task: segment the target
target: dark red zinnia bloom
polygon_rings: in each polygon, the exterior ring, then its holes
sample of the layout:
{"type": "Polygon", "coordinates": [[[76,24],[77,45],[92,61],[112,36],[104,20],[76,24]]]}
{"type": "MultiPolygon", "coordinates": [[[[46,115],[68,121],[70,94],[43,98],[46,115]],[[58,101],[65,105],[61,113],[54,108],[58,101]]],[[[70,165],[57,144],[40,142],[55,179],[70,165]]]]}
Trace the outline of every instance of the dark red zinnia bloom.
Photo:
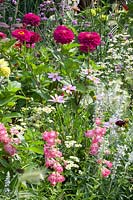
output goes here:
{"type": "Polygon", "coordinates": [[[81,45],[80,46],[80,50],[84,52],[87,52],[87,48],[88,50],[89,51],[94,51],[98,45],[99,46],[101,43],[101,39],[100,35],[96,32],[80,32],[78,36],[78,40],[81,45]]]}
{"type": "Polygon", "coordinates": [[[37,15],[33,13],[27,13],[29,14],[25,14],[22,21],[24,24],[34,26],[39,26],[40,24],[41,18],[37,15]]]}
{"type": "Polygon", "coordinates": [[[66,44],[72,42],[72,41],[74,38],[74,34],[71,29],[70,29],[63,25],[61,25],[57,27],[54,31],[53,35],[56,42],[62,44],[66,44]]]}
{"type": "Polygon", "coordinates": [[[29,43],[33,44],[34,43],[40,42],[42,39],[38,33],[31,31],[30,32],[30,36],[29,43]]]}

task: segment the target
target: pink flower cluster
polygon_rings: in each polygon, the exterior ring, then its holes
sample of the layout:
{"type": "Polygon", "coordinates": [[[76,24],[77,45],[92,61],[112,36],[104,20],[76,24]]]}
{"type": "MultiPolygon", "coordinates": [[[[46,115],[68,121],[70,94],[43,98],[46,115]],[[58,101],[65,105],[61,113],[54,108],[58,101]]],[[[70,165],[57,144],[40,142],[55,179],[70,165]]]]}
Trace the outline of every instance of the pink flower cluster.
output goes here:
{"type": "MultiPolygon", "coordinates": [[[[103,138],[106,132],[106,128],[104,127],[97,126],[96,128],[92,130],[88,130],[85,132],[85,136],[92,139],[92,142],[90,148],[90,154],[93,155],[97,155],[98,153],[98,149],[99,151],[100,144],[103,140],[103,138]]],[[[98,124],[100,123],[100,120],[99,122],[97,118],[98,124]]]]}
{"type": "MultiPolygon", "coordinates": [[[[90,154],[93,155],[97,155],[98,153],[101,142],[104,140],[104,136],[106,132],[106,128],[104,127],[100,127],[100,126],[102,123],[100,118],[96,118],[95,122],[96,126],[96,128],[92,130],[88,130],[85,132],[85,136],[92,139],[92,142],[90,148],[90,154]]],[[[107,177],[109,176],[111,172],[110,167],[111,169],[113,165],[112,162],[109,161],[104,159],[99,159],[98,158],[97,163],[101,165],[101,169],[101,173],[103,177],[107,177]],[[103,164],[106,166],[102,166],[103,164]]],[[[110,152],[108,151],[104,153],[108,154],[110,152]]]]}
{"type": "Polygon", "coordinates": [[[1,32],[0,33],[0,39],[5,39],[7,36],[5,33],[1,32]]]}
{"type": "Polygon", "coordinates": [[[80,51],[84,52],[86,53],[90,51],[91,52],[95,50],[97,46],[99,46],[101,44],[101,40],[100,35],[96,32],[80,32],[78,36],[78,40],[80,44],[80,51]]]}
{"type": "Polygon", "coordinates": [[[61,25],[57,27],[54,31],[53,35],[56,42],[56,43],[65,44],[72,42],[72,41],[74,38],[74,34],[71,29],[70,29],[63,25],[61,25]]]}
{"type": "Polygon", "coordinates": [[[48,180],[54,187],[58,182],[61,182],[65,181],[65,177],[61,174],[63,172],[63,168],[61,164],[59,163],[63,160],[62,153],[57,147],[57,144],[60,144],[61,142],[58,138],[58,132],[54,131],[48,131],[50,132],[45,131],[43,134],[43,140],[47,142],[46,143],[44,146],[45,163],[45,166],[54,170],[54,172],[53,173],[49,175],[48,180]]]}
{"type": "Polygon", "coordinates": [[[40,24],[41,18],[37,15],[33,13],[28,13],[24,15],[23,20],[22,19],[23,24],[28,25],[35,26],[39,26],[40,24]]]}
{"type": "Polygon", "coordinates": [[[103,166],[101,167],[101,173],[103,177],[108,177],[111,174],[111,170],[110,170],[112,168],[113,165],[113,163],[107,160],[104,159],[99,159],[97,161],[97,163],[103,165],[104,164],[105,166],[103,166]],[[107,167],[109,167],[107,168],[107,167]],[[108,168],[110,168],[108,169],[108,168]]]}
{"type": "Polygon", "coordinates": [[[12,32],[12,36],[16,38],[20,43],[20,46],[25,43],[26,43],[27,48],[28,47],[30,46],[32,47],[36,43],[42,40],[41,39],[41,38],[39,34],[35,32],[27,30],[28,29],[17,29],[13,31],[12,32]]]}
{"type": "Polygon", "coordinates": [[[6,153],[7,153],[11,156],[14,156],[16,153],[16,148],[12,145],[14,144],[18,144],[22,141],[19,140],[19,138],[13,136],[19,133],[18,132],[15,128],[13,129],[12,127],[10,130],[11,136],[10,138],[5,127],[3,124],[0,124],[0,143],[4,144],[3,145],[3,147],[6,153]]]}

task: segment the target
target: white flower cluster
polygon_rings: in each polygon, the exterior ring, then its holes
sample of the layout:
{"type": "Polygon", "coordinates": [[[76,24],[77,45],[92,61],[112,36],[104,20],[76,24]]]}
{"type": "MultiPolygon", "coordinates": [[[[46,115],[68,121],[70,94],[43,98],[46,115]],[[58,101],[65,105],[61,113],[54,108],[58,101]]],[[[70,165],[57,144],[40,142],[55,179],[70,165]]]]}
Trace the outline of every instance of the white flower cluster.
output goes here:
{"type": "Polygon", "coordinates": [[[66,148],[77,147],[82,147],[82,145],[77,143],[75,140],[68,140],[70,141],[65,141],[65,144],[66,148]]]}
{"type": "Polygon", "coordinates": [[[81,162],[80,161],[78,157],[74,156],[72,156],[68,157],[72,160],[66,160],[66,164],[67,163],[65,168],[68,170],[71,170],[71,168],[79,168],[79,165],[77,163],[81,162]],[[75,162],[76,162],[76,163],[75,164],[75,162]]]}

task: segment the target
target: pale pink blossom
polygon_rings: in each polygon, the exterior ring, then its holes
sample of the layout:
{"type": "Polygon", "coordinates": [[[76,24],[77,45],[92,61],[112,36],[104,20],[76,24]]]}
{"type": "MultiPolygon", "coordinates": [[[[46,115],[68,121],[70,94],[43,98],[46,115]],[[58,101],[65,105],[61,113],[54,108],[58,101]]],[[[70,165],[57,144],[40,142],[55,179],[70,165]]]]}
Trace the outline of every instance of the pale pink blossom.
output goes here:
{"type": "Polygon", "coordinates": [[[104,177],[108,177],[111,173],[112,172],[108,169],[104,167],[101,169],[102,176],[104,177]]]}
{"type": "Polygon", "coordinates": [[[93,143],[92,145],[91,143],[90,150],[90,154],[93,155],[97,155],[98,153],[99,147],[98,143],[93,143]]]}
{"type": "Polygon", "coordinates": [[[106,131],[106,130],[105,126],[104,128],[100,127],[97,127],[95,130],[96,135],[100,135],[101,136],[105,135],[106,131]]]}
{"type": "Polygon", "coordinates": [[[96,118],[95,123],[97,124],[95,125],[100,125],[102,123],[100,118],[96,118]]]}
{"type": "Polygon", "coordinates": [[[87,76],[88,79],[92,81],[96,84],[100,83],[100,79],[94,76],[90,75],[91,76],[87,76]]]}
{"type": "Polygon", "coordinates": [[[51,185],[55,186],[59,181],[60,183],[65,181],[65,177],[64,176],[57,172],[53,172],[53,173],[49,175],[48,180],[51,184],[51,185]]]}
{"type": "Polygon", "coordinates": [[[51,96],[52,99],[48,100],[51,102],[58,103],[64,103],[65,102],[64,97],[59,95],[59,97],[56,93],[55,96],[51,96]]]}
{"type": "Polygon", "coordinates": [[[93,138],[95,135],[95,130],[88,130],[85,132],[85,136],[89,138],[93,138]]]}
{"type": "Polygon", "coordinates": [[[113,163],[107,160],[104,160],[104,162],[102,162],[108,166],[108,168],[112,168],[113,164],[113,163]]]}
{"type": "Polygon", "coordinates": [[[76,91],[76,86],[72,86],[71,84],[69,85],[64,85],[62,89],[64,91],[69,94],[72,94],[73,91],[76,91]]]}
{"type": "Polygon", "coordinates": [[[53,168],[56,172],[61,173],[63,172],[63,168],[60,163],[56,162],[55,162],[53,166],[53,168]]]}
{"type": "Polygon", "coordinates": [[[52,159],[47,158],[45,162],[45,165],[48,169],[49,167],[52,168],[54,164],[56,161],[56,160],[52,158],[52,159]]]}
{"type": "Polygon", "coordinates": [[[8,144],[4,144],[4,149],[10,156],[14,156],[16,153],[16,148],[12,145],[9,143],[8,144]]]}
{"type": "Polygon", "coordinates": [[[58,73],[48,73],[48,78],[52,79],[52,81],[60,81],[62,79],[61,75],[60,77],[58,73]]]}
{"type": "Polygon", "coordinates": [[[20,133],[19,132],[16,127],[12,127],[11,129],[10,127],[10,132],[12,135],[16,135],[20,133]]]}

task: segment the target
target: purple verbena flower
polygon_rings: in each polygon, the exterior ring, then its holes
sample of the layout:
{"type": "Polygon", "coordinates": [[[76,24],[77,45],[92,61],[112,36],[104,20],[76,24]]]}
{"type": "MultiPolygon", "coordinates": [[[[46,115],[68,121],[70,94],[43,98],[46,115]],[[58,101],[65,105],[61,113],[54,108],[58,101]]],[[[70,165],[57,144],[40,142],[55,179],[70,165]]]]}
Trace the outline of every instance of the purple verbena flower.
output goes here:
{"type": "Polygon", "coordinates": [[[59,81],[63,78],[57,74],[59,73],[48,73],[48,78],[52,79],[52,81],[59,81]]]}

